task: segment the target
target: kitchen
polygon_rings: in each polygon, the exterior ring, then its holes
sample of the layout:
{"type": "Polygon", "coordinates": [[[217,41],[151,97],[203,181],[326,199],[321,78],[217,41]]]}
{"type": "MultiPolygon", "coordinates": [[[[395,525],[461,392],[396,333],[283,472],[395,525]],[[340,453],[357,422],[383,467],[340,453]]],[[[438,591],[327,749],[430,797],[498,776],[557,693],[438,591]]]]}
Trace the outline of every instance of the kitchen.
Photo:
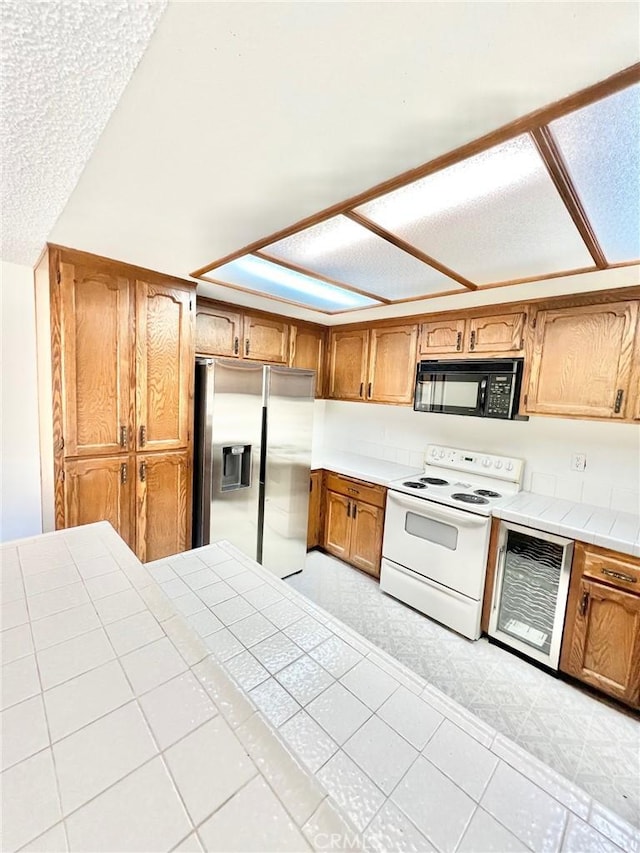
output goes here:
{"type": "MultiPolygon", "coordinates": [[[[228,627],[202,636],[221,638],[223,630],[226,640],[236,637],[233,621],[223,622],[230,618],[224,600],[199,605],[190,596],[193,595],[201,601],[193,575],[203,572],[212,581],[215,577],[214,587],[223,584],[235,590],[232,580],[236,575],[228,571],[233,561],[245,566],[245,573],[242,575],[244,580],[241,582],[253,584],[255,581],[243,575],[255,573],[267,587],[271,586],[260,572],[239,562],[238,555],[230,552],[220,561],[218,552],[208,552],[211,564],[189,563],[189,557],[170,557],[189,548],[190,492],[188,487],[189,465],[181,462],[189,459],[191,437],[188,407],[184,401],[190,398],[185,392],[189,382],[190,366],[194,352],[214,358],[223,355],[251,361],[260,359],[309,368],[309,359],[314,355],[317,359],[320,347],[325,347],[319,372],[323,395],[314,404],[313,466],[354,478],[380,487],[380,474],[376,476],[375,469],[382,470],[382,464],[401,467],[397,475],[385,474],[383,486],[407,473],[414,475],[423,470],[428,445],[446,453],[451,449],[482,455],[478,461],[483,465],[483,459],[492,456],[516,460],[525,459],[523,489],[549,498],[556,498],[602,508],[610,513],[638,513],[638,446],[637,446],[637,421],[633,421],[637,373],[623,375],[623,383],[615,386],[614,391],[623,390],[624,396],[619,405],[620,411],[613,411],[618,405],[615,392],[611,401],[611,419],[620,414],[625,423],[607,423],[602,412],[594,420],[587,417],[548,417],[536,413],[535,406],[541,401],[530,399],[529,420],[502,420],[498,418],[469,418],[470,417],[446,416],[440,413],[413,412],[416,361],[431,357],[431,353],[423,353],[424,346],[430,346],[422,326],[442,319],[463,321],[460,345],[467,346],[467,325],[491,316],[528,314],[520,329],[522,336],[517,336],[517,352],[510,352],[517,359],[524,354],[526,366],[532,364],[529,348],[534,345],[540,326],[534,329],[532,315],[537,311],[547,319],[553,312],[574,311],[574,322],[580,311],[573,310],[587,305],[592,316],[609,316],[612,312],[604,307],[637,304],[637,267],[602,269],[601,271],[536,282],[533,286],[523,284],[484,292],[479,300],[480,295],[458,289],[458,293],[416,303],[416,309],[406,304],[371,309],[357,316],[344,315],[337,324],[330,316],[329,330],[326,323],[318,322],[318,313],[285,306],[283,303],[252,297],[241,291],[204,283],[199,285],[197,300],[194,291],[195,280],[187,281],[185,270],[195,267],[193,261],[179,270],[172,264],[143,264],[144,252],[139,255],[113,252],[105,244],[98,252],[95,244],[81,235],[81,223],[75,220],[74,229],[78,229],[73,240],[63,237],[64,228],[51,241],[52,248],[45,263],[39,266],[43,287],[40,290],[50,292],[54,303],[43,310],[39,304],[39,323],[51,316],[61,316],[65,342],[72,340],[69,338],[70,329],[74,330],[76,351],[83,354],[76,363],[86,371],[89,364],[106,364],[102,359],[102,351],[98,343],[101,326],[95,319],[95,308],[92,311],[90,298],[83,303],[83,297],[89,291],[75,286],[74,281],[92,281],[93,298],[100,300],[99,290],[108,278],[106,291],[121,294],[117,297],[125,307],[123,333],[119,340],[128,356],[119,363],[122,372],[113,387],[119,389],[118,409],[110,408],[110,403],[105,403],[105,418],[114,417],[117,422],[116,436],[101,436],[102,448],[88,435],[87,428],[92,413],[83,408],[82,394],[75,414],[69,413],[69,388],[74,386],[68,370],[69,349],[60,361],[59,355],[57,365],[55,353],[48,370],[53,369],[54,399],[48,401],[58,424],[41,426],[43,435],[49,435],[43,444],[42,488],[45,496],[44,514],[46,531],[56,525],[55,513],[58,513],[57,526],[67,527],[65,513],[91,513],[94,499],[87,500],[87,492],[82,495],[80,481],[101,454],[111,460],[104,491],[107,495],[113,484],[118,483],[118,519],[122,522],[121,532],[137,552],[143,563],[150,564],[145,576],[138,576],[141,591],[151,585],[146,582],[152,575],[158,584],[171,584],[162,591],[176,600],[188,596],[189,606],[200,608],[190,614],[184,614],[189,621],[208,611],[228,627]],[[158,350],[153,324],[177,322],[180,330],[175,375],[184,377],[184,385],[176,392],[169,389],[169,395],[174,394],[177,421],[166,417],[153,406],[153,388],[158,376],[162,377],[162,358],[169,358],[169,349],[158,350]],[[402,327],[402,332],[397,336],[409,339],[413,348],[404,364],[396,355],[386,365],[392,364],[396,375],[380,377],[369,354],[374,345],[380,346],[386,331],[402,327]],[[191,326],[193,315],[216,315],[218,318],[225,312],[223,326],[226,326],[230,352],[221,351],[219,348],[208,351],[199,344],[199,316],[195,316],[195,328],[191,326]],[[330,366],[341,367],[349,363],[349,359],[336,353],[347,338],[353,342],[353,328],[360,329],[361,348],[354,376],[337,376],[330,366]],[[177,309],[172,319],[158,309],[168,290],[177,309]],[[135,353],[126,345],[128,330],[134,328],[139,343],[135,353]],[[376,399],[377,395],[400,398],[380,402],[356,402],[366,396],[376,399]],[[57,249],[55,244],[82,247],[86,254],[57,249]],[[173,271],[172,277],[148,272],[148,267],[173,271]],[[304,363],[296,365],[296,356],[305,351],[304,363]],[[56,290],[55,277],[58,270],[61,280],[60,290],[56,290]],[[115,274],[119,283],[114,289],[109,278],[115,274]],[[54,471],[65,474],[65,481],[52,476],[54,471]],[[62,400],[56,401],[56,388],[62,389],[62,400]],[[56,381],[56,369],[61,370],[61,364],[67,366],[56,381]],[[355,461],[345,455],[356,453],[361,458],[355,461]],[[190,358],[181,358],[182,348],[190,353],[190,358]],[[242,353],[238,352],[240,341],[246,342],[242,353]],[[77,484],[75,500],[70,482],[77,484]],[[368,469],[362,467],[362,457],[368,460],[368,469]],[[184,581],[190,592],[185,592],[180,584],[184,581]],[[170,435],[160,433],[168,425],[170,435]],[[239,333],[229,333],[229,327],[238,329],[239,333]],[[98,262],[91,253],[103,256],[98,262]],[[526,305],[528,310],[520,310],[519,305],[526,305]],[[68,428],[74,422],[79,429],[68,428]],[[216,575],[216,565],[223,566],[216,575]],[[74,316],[81,322],[70,322],[74,316]],[[228,585],[222,570],[228,574],[228,585]],[[83,269],[82,275],[77,274],[77,269],[83,269]],[[105,257],[120,260],[108,261],[105,257]],[[126,257],[130,263],[122,263],[126,257]],[[60,483],[68,483],[61,489],[60,483]],[[56,297],[62,302],[55,304],[56,297]],[[51,441],[55,434],[57,442],[51,441]],[[64,438],[64,445],[58,440],[64,438]],[[373,388],[366,387],[372,382],[373,388]]],[[[401,668],[402,662],[382,658],[382,651],[375,650],[310,602],[305,604],[315,626],[307,623],[307,632],[284,623],[278,636],[279,647],[291,655],[292,642],[299,650],[308,651],[299,666],[308,673],[305,690],[310,690],[315,678],[321,678],[322,688],[328,690],[335,688],[326,680],[329,677],[311,666],[310,659],[320,665],[318,648],[331,640],[324,631],[333,631],[338,640],[347,644],[353,661],[352,668],[360,666],[358,654],[376,662],[370,664],[387,673],[395,685],[413,685],[413,692],[430,696],[433,701],[432,708],[452,720],[457,712],[441,696],[438,701],[418,679],[422,676],[411,675],[401,668]],[[309,632],[313,628],[317,643],[309,632]]],[[[491,825],[504,844],[517,843],[535,847],[541,844],[540,839],[527,836],[529,843],[509,824],[509,815],[495,818],[496,811],[466,812],[467,804],[455,813],[459,816],[451,821],[451,826],[457,826],[458,817],[462,822],[459,832],[456,829],[451,838],[438,835],[437,829],[420,827],[420,818],[405,799],[398,812],[398,798],[381,806],[382,817],[362,824],[363,816],[348,816],[360,831],[370,829],[374,822],[377,830],[384,833],[386,827],[404,827],[404,833],[416,830],[432,840],[430,842],[445,850],[460,843],[471,819],[475,831],[480,832],[480,820],[493,820],[491,825]],[[509,837],[501,833],[514,830],[509,837]],[[463,819],[459,817],[464,812],[467,816],[463,819]],[[493,814],[493,819],[484,816],[493,814]]],[[[570,833],[574,846],[581,830],[582,844],[595,843],[594,838],[588,835],[594,827],[593,815],[603,815],[594,805],[585,806],[585,801],[571,789],[582,805],[558,813],[558,823],[561,824],[560,835],[553,836],[558,850],[565,830],[567,845],[570,833]]],[[[630,352],[626,342],[630,334],[633,342],[636,326],[626,318],[625,309],[614,308],[614,343],[616,334],[620,331],[618,355],[630,352]]],[[[258,594],[252,595],[252,587],[237,591],[248,607],[259,610],[275,606],[264,602],[258,607],[258,594]]],[[[260,693],[261,684],[267,685],[275,695],[279,678],[272,678],[253,686],[248,692],[258,691],[254,698],[257,705],[259,696],[268,691],[266,685],[260,693]]],[[[355,744],[338,753],[344,766],[353,769],[352,763],[357,751],[355,744]]],[[[344,684],[351,682],[351,688],[347,687],[348,694],[357,696],[356,674],[340,673],[338,678],[344,684]]],[[[164,626],[175,618],[174,629],[180,620],[175,615],[158,618],[167,636],[173,636],[172,642],[177,643],[177,636],[164,626]]],[[[609,836],[609,840],[623,847],[635,843],[632,835],[609,836]]],[[[250,241],[236,238],[226,249],[212,253],[219,258],[225,257],[225,251],[231,251],[250,241]]],[[[609,349],[598,350],[598,365],[606,364],[608,370],[607,353],[611,353],[611,335],[607,335],[609,349]]],[[[376,725],[378,731],[385,731],[392,711],[386,708],[376,725]]],[[[475,849],[485,849],[478,845],[488,843],[488,836],[472,836],[470,833],[465,842],[469,846],[475,837],[475,849]]],[[[310,699],[308,692],[299,696],[300,705],[310,707],[319,697],[310,699]]],[[[286,595],[276,585],[270,595],[294,596],[295,579],[291,581],[291,590],[286,595]]],[[[39,530],[26,529],[4,539],[33,536],[39,530]]],[[[579,354],[587,351],[584,348],[590,337],[578,335],[577,344],[579,354]]],[[[81,550],[91,548],[90,542],[78,538],[73,548],[81,550]]],[[[391,785],[390,781],[372,782],[374,789],[387,793],[385,786],[391,785]]],[[[583,365],[583,379],[593,372],[593,361],[583,365]]],[[[393,695],[375,709],[368,705],[363,693],[364,705],[376,712],[391,702],[393,695]]],[[[260,665],[271,673],[267,649],[260,665]]],[[[73,557],[82,578],[84,569],[81,556],[73,557]]],[[[46,387],[46,359],[39,364],[41,384],[44,370],[46,387]]],[[[354,500],[347,499],[346,504],[355,521],[354,500]]],[[[338,743],[351,743],[356,733],[337,740],[338,743]]],[[[540,673],[527,663],[519,671],[540,673]]],[[[255,673],[254,652],[242,660],[250,662],[255,673]]],[[[115,546],[109,544],[105,533],[102,536],[103,546],[109,550],[115,546]]],[[[273,231],[273,226],[255,234],[253,239],[273,231]]],[[[206,843],[215,849],[215,839],[208,833],[206,843]]],[[[214,624],[211,618],[202,616],[196,622],[214,624]]],[[[128,569],[135,578],[137,572],[125,561],[123,570],[128,569]]],[[[108,368],[103,376],[107,384],[113,380],[108,368]]],[[[291,606],[301,607],[302,600],[291,598],[291,606]]],[[[153,599],[153,606],[162,611],[162,601],[153,599]]],[[[411,749],[428,749],[420,740],[411,749]]],[[[84,580],[92,598],[91,588],[100,584],[89,584],[90,578],[84,580]]],[[[367,576],[353,571],[352,575],[368,582],[367,576]]],[[[406,736],[402,745],[406,756],[413,755],[406,746],[406,736]]],[[[42,326],[39,333],[39,350],[42,357],[42,326]]],[[[619,712],[619,716],[635,726],[635,721],[619,712]]],[[[78,521],[95,521],[99,519],[77,516],[78,521]]],[[[581,87],[566,88],[559,94],[567,94],[581,87]]],[[[637,366],[637,354],[626,360],[637,366]]],[[[188,834],[185,828],[183,835],[174,837],[176,843],[188,834]]],[[[347,193],[335,193],[332,199],[344,197],[347,193]]],[[[297,688],[292,684],[289,696],[294,696],[297,688]]],[[[292,725],[288,730],[290,737],[296,737],[292,725]]],[[[275,788],[273,780],[267,779],[267,787],[275,788]]],[[[587,539],[588,544],[599,546],[595,539],[587,539]]],[[[379,792],[371,802],[381,803],[379,792]]],[[[208,332],[218,327],[209,321],[208,332]]],[[[84,386],[90,394],[93,386],[89,383],[84,386]]],[[[592,329],[591,320],[581,328],[592,329]]],[[[538,791],[545,786],[534,780],[538,791]]],[[[531,380],[527,377],[526,388],[531,389],[531,380]]],[[[365,759],[355,759],[361,768],[365,759]]],[[[597,325],[605,320],[595,320],[596,328],[605,328],[597,325]]],[[[324,783],[330,787],[331,781],[325,776],[324,783]]],[[[285,805],[285,810],[291,815],[291,806],[285,805]]],[[[66,822],[75,825],[73,815],[66,822]]],[[[442,361],[442,352],[433,357],[442,361]]],[[[271,641],[267,636],[258,645],[271,641]]],[[[18,490],[19,495],[25,490],[22,484],[18,490]]],[[[622,375],[619,371],[614,374],[616,380],[622,375]]],[[[619,62],[611,72],[623,66],[619,62]]],[[[487,762],[495,760],[483,754],[487,762]]],[[[322,769],[318,768],[320,780],[322,782],[322,769]]],[[[290,223],[301,217],[291,216],[290,223]]],[[[96,601],[103,600],[96,591],[96,601]]],[[[373,497],[373,504],[365,502],[374,507],[377,498],[373,497]]],[[[323,665],[324,673],[332,671],[323,665]]],[[[472,480],[467,470],[465,479],[472,480]]],[[[612,550],[624,553],[621,547],[612,550]]],[[[54,744],[54,753],[61,748],[54,744]]],[[[457,333],[453,336],[455,350],[457,333]]],[[[300,580],[307,574],[307,569],[302,573],[300,580]]],[[[458,726],[470,725],[468,720],[458,726]]],[[[498,796],[494,785],[492,794],[498,796]]],[[[240,657],[242,650],[232,657],[240,657]]],[[[201,664],[194,659],[194,667],[201,664]]],[[[599,802],[603,798],[592,795],[599,802]]],[[[524,406],[521,413],[527,417],[524,406]]],[[[365,555],[365,561],[374,559],[365,555]]],[[[128,673],[128,664],[122,664],[128,673]]],[[[332,799],[339,801],[338,793],[332,799]]],[[[520,660],[510,655],[520,665],[520,660]]],[[[499,796],[506,802],[505,794],[499,796]]],[[[546,104],[555,99],[547,98],[546,104]]],[[[117,552],[124,559],[124,552],[117,552]]],[[[89,171],[86,180],[92,178],[89,171]]],[[[74,838],[90,836],[75,835],[74,838]]],[[[452,797],[457,797],[461,788],[452,797]]],[[[629,812],[624,813],[629,821],[629,812]]],[[[370,179],[368,185],[376,183],[370,179]]],[[[74,555],[71,545],[67,546],[74,555]]],[[[187,607],[187,601],[180,602],[187,607]]],[[[34,572],[36,579],[40,573],[34,572]]],[[[296,664],[294,659],[289,666],[296,664]]],[[[493,128],[501,123],[495,122],[493,128]]]]}

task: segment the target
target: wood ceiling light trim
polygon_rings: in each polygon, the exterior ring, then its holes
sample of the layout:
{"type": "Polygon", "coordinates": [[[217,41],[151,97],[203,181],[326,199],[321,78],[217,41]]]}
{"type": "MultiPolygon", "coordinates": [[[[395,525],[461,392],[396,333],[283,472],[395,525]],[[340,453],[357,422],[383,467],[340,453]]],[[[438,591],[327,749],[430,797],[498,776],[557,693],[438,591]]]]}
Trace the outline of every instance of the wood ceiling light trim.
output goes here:
{"type": "Polygon", "coordinates": [[[350,291],[386,304],[391,304],[391,300],[367,291],[362,290],[353,286],[331,278],[304,267],[295,264],[273,256],[263,251],[254,251],[252,255],[297,273],[310,277],[339,288],[350,291]]]}
{"type": "MultiPolygon", "coordinates": [[[[416,247],[378,225],[364,216],[352,210],[345,211],[343,215],[358,224],[405,252],[409,254],[470,290],[476,290],[478,286],[420,250],[416,247]]],[[[422,298],[417,295],[416,299],[422,298]]]]}
{"type": "MultiPolygon", "coordinates": [[[[231,253],[190,273],[193,278],[204,278],[205,274],[245,254],[251,254],[267,246],[340,214],[346,214],[353,209],[397,189],[525,133],[530,133],[571,112],[609,96],[640,81],[640,62],[628,67],[593,85],[530,113],[455,149],[437,157],[427,163],[398,175],[348,199],[337,203],[231,253]]],[[[576,273],[564,272],[538,278],[543,279],[576,273]]],[[[483,285],[479,289],[502,285],[483,285]]]]}
{"type": "Polygon", "coordinates": [[[608,265],[606,258],[593,229],[569,173],[561,153],[548,126],[542,126],[531,131],[530,135],[559,194],[571,218],[593,259],[597,269],[606,269],[608,265]]]}

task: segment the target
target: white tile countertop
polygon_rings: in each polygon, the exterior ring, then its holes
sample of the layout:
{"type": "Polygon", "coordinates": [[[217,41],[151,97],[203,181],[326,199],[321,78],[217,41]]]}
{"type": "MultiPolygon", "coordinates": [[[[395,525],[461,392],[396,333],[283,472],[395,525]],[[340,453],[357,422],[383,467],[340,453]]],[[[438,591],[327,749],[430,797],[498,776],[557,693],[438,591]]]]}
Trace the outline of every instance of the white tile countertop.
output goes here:
{"type": "MultiPolygon", "coordinates": [[[[579,540],[634,556],[640,557],[640,510],[635,506],[629,513],[523,491],[492,508],[493,516],[541,530],[579,540]]],[[[326,451],[313,458],[313,468],[323,468],[366,481],[386,486],[391,481],[416,475],[421,470],[361,455],[338,451],[326,451]]]]}
{"type": "Polygon", "coordinates": [[[521,492],[493,509],[493,515],[504,520],[607,548],[640,558],[640,514],[632,512],[623,512],[528,492],[521,492]]]}
{"type": "Polygon", "coordinates": [[[371,851],[581,850],[640,851],[640,834],[630,825],[251,560],[224,542],[143,566],[105,522],[6,545],[2,548],[3,850],[91,851],[193,851],[351,849],[358,842],[371,851]]]}

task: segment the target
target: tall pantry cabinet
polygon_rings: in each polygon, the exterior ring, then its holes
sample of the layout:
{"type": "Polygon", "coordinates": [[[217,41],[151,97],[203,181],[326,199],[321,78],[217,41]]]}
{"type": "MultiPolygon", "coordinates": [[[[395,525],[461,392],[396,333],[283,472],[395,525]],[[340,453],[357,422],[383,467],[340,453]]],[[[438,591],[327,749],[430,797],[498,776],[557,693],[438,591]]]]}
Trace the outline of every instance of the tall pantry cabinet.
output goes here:
{"type": "Polygon", "coordinates": [[[144,562],[185,550],[190,543],[195,286],[83,253],[51,248],[49,256],[55,517],[56,529],[107,519],[144,562]]]}

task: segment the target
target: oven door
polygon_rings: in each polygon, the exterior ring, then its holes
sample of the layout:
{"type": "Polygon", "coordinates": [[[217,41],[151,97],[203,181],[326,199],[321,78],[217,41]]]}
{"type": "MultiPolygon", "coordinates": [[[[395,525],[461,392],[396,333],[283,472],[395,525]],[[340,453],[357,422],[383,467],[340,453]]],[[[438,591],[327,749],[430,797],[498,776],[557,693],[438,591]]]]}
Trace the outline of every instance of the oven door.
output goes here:
{"type": "Polygon", "coordinates": [[[477,601],[481,600],[483,595],[490,527],[490,518],[389,490],[387,496],[383,546],[383,555],[390,560],[403,566],[415,574],[434,581],[477,601]]]}
{"type": "Polygon", "coordinates": [[[436,412],[461,415],[480,416],[484,414],[488,377],[485,373],[444,372],[419,372],[417,376],[414,401],[414,410],[424,412],[436,412]]]}

